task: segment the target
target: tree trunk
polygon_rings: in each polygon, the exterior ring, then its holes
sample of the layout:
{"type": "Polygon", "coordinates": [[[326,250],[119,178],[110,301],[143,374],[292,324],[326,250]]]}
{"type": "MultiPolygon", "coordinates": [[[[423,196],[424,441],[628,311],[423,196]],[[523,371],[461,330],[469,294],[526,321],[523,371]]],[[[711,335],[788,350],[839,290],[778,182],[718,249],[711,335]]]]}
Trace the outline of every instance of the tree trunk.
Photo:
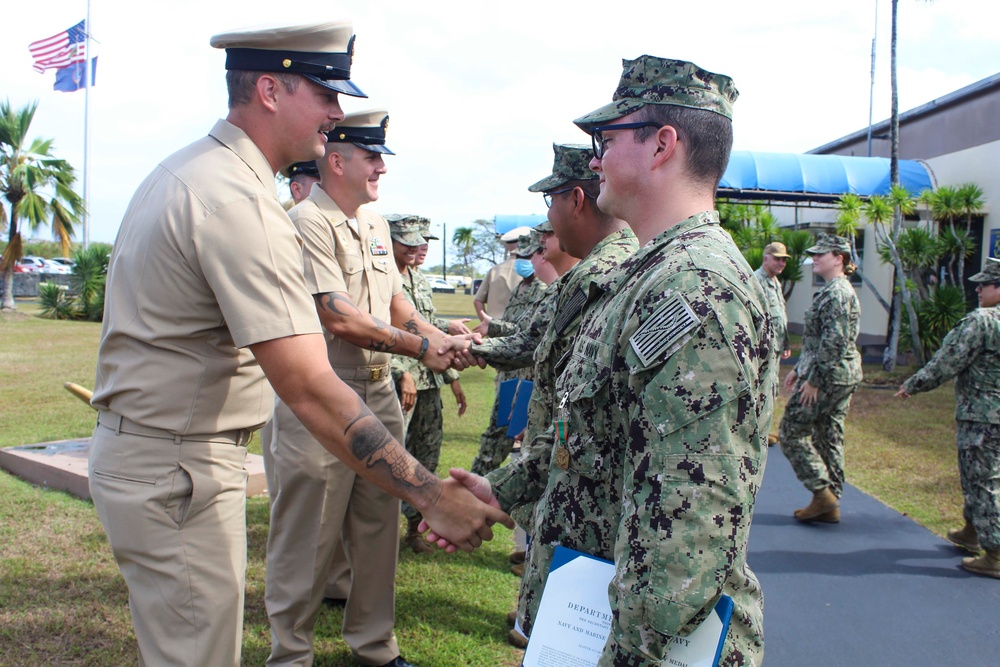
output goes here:
{"type": "MultiPolygon", "coordinates": [[[[899,183],[898,150],[898,98],[896,57],[898,0],[892,0],[891,5],[890,77],[891,81],[890,153],[890,182],[894,185],[899,183]]],[[[893,290],[893,314],[889,334],[889,342],[883,361],[883,368],[888,372],[894,371],[898,351],[899,333],[901,321],[900,302],[900,291],[893,290]]],[[[901,283],[900,287],[905,290],[905,280],[894,244],[891,244],[893,261],[896,268],[895,276],[897,281],[901,283]]],[[[895,226],[896,220],[894,215],[893,226],[893,232],[887,236],[893,236],[896,232],[895,226]]]]}

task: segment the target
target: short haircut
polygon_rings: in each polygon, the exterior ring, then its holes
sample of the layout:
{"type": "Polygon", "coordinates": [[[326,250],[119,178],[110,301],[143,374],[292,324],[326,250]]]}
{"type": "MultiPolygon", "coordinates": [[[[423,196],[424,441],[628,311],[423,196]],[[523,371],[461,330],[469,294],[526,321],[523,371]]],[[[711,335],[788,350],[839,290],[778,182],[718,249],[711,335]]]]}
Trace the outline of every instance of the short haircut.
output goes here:
{"type": "MultiPolygon", "coordinates": [[[[669,125],[676,129],[680,140],[685,143],[687,150],[687,167],[691,176],[716,188],[727,167],[733,143],[732,120],[712,111],[672,105],[660,105],[648,104],[636,112],[636,120],[655,122],[660,127],[669,125]]],[[[656,133],[657,128],[646,127],[635,130],[635,140],[640,143],[645,142],[656,133]]]]}
{"type": "Polygon", "coordinates": [[[587,196],[585,198],[585,205],[590,206],[599,223],[607,223],[615,219],[600,209],[597,204],[597,199],[600,194],[600,182],[598,178],[583,180],[570,180],[559,189],[580,187],[587,196]]]}
{"type": "Polygon", "coordinates": [[[229,99],[227,106],[231,109],[235,107],[247,104],[252,100],[257,81],[261,76],[266,74],[272,76],[282,83],[286,90],[290,93],[294,93],[302,80],[302,76],[285,73],[275,73],[245,70],[228,70],[226,74],[226,80],[229,99]]]}

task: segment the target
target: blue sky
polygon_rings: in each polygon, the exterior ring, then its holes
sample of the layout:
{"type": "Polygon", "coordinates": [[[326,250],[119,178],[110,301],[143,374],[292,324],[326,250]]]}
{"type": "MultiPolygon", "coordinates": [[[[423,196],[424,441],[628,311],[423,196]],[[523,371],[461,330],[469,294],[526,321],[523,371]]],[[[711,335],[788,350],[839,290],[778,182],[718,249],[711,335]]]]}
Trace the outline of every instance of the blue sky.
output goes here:
{"type": "MultiPolygon", "coordinates": [[[[386,107],[391,117],[387,143],[398,155],[389,157],[376,212],[417,212],[452,230],[473,220],[501,214],[545,213],[542,199],[525,188],[551,171],[551,144],[589,141],[570,121],[609,101],[621,71],[621,59],[647,54],[691,60],[704,68],[732,76],[741,94],[734,111],[735,149],[802,152],[868,125],[872,37],[877,29],[875,0],[814,3],[789,0],[672,2],[668,1],[609,4],[509,1],[504,3],[371,1],[322,2],[311,8],[259,0],[92,0],[90,9],[99,67],[90,102],[90,147],[91,240],[112,242],[134,188],[163,157],[205,134],[226,111],[222,52],[208,46],[212,34],[250,25],[351,19],[357,36],[353,78],[370,98],[343,100],[347,112],[386,107]]],[[[900,110],[909,109],[1000,71],[1000,42],[995,36],[1000,10],[997,0],[900,0],[899,66],[900,110]]],[[[27,44],[69,27],[87,14],[83,0],[46,0],[44,13],[25,3],[7,14],[6,39],[1,41],[3,95],[16,107],[40,100],[31,135],[54,138],[57,152],[83,170],[84,93],[53,92],[54,73],[33,72],[27,44]]],[[[889,116],[889,0],[878,0],[874,121],[889,116]]],[[[440,262],[440,249],[431,247],[429,265],[440,262]]]]}

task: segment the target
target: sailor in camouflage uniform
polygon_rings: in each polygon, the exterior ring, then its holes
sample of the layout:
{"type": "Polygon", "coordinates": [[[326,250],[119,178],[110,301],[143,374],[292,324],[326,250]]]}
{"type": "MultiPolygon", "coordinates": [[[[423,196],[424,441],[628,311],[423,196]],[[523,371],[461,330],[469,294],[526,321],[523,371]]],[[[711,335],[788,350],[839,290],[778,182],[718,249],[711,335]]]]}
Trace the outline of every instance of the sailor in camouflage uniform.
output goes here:
{"type": "MultiPolygon", "coordinates": [[[[555,383],[577,331],[591,283],[639,250],[635,235],[625,222],[602,212],[597,206],[596,199],[600,192],[598,175],[588,167],[593,152],[590,146],[553,144],[555,154],[552,174],[529,187],[529,191],[544,193],[548,206],[547,222],[539,225],[546,243],[559,242],[570,257],[584,257],[581,261],[549,286],[538,314],[526,329],[512,336],[486,340],[472,347],[472,353],[498,368],[508,370],[534,364],[534,386],[528,409],[528,422],[522,442],[522,457],[539,448],[540,474],[547,474],[548,456],[553,444],[550,427],[555,415],[555,383]]],[[[524,506],[514,519],[530,534],[532,506],[524,506]]]]}
{"type": "Polygon", "coordinates": [[[949,541],[973,551],[983,548],[986,553],[976,558],[964,558],[962,568],[975,573],[1000,579],[1000,306],[1000,260],[989,257],[983,271],[972,276],[969,280],[977,283],[979,308],[968,314],[945,338],[940,349],[924,367],[902,384],[897,395],[905,398],[915,393],[932,390],[952,377],[956,377],[955,388],[957,429],[956,436],[960,476],[964,499],[965,527],[948,532],[949,541]]]}
{"type": "Polygon", "coordinates": [[[826,281],[804,316],[802,347],[796,368],[785,377],[785,388],[792,392],[784,411],[778,436],[781,448],[799,479],[814,496],[808,507],[795,510],[794,516],[798,521],[833,523],[840,522],[839,500],[844,492],[844,424],[852,396],[862,378],[861,358],[856,343],[860,326],[860,303],[848,277],[857,269],[851,262],[850,244],[844,237],[821,233],[816,244],[805,251],[813,257],[813,271],[826,281]]]}
{"type": "Polygon", "coordinates": [[[538,456],[527,456],[484,480],[467,473],[454,474],[478,495],[509,509],[537,501],[519,612],[525,630],[530,633],[555,546],[562,545],[614,561],[616,573],[608,588],[613,617],[599,666],[638,667],[668,664],[672,639],[688,634],[713,611],[723,593],[733,598],[734,610],[719,665],[760,665],[763,654],[762,599],[758,583],[745,560],[755,496],[763,475],[776,378],[770,319],[763,289],[713,211],[715,190],[728,160],[732,139],[731,107],[738,94],[730,79],[685,62],[645,56],[627,61],[612,103],[575,121],[592,136],[596,156],[590,165],[600,176],[599,208],[629,222],[642,248],[614,271],[593,277],[584,317],[557,388],[560,399],[547,475],[533,476],[538,456]]]}
{"type": "Polygon", "coordinates": [[[790,339],[788,335],[786,305],[782,286],[779,276],[784,269],[789,256],[785,245],[780,242],[773,242],[764,247],[762,265],[755,271],[755,275],[761,282],[768,300],[772,323],[777,341],[776,352],[783,359],[788,359],[791,355],[790,339]]]}
{"type": "MultiPolygon", "coordinates": [[[[531,266],[531,272],[522,277],[522,281],[512,295],[500,320],[487,318],[489,337],[493,338],[511,335],[527,327],[533,321],[535,313],[542,301],[547,285],[538,277],[531,266]]],[[[484,474],[499,467],[512,451],[514,439],[507,437],[508,426],[498,426],[498,402],[495,397],[489,424],[481,437],[480,449],[472,463],[471,470],[478,474],[484,474]]],[[[533,380],[533,370],[530,365],[516,370],[502,371],[497,372],[497,385],[509,379],[533,380]]],[[[516,252],[518,262],[530,262],[530,258],[536,254],[537,245],[531,243],[529,235],[522,235],[519,239],[519,246],[516,252]]],[[[524,264],[518,264],[520,273],[527,273],[524,264]]]]}
{"type": "MultiPolygon", "coordinates": [[[[414,358],[394,354],[391,361],[391,373],[401,397],[404,420],[406,450],[432,473],[436,471],[443,439],[443,422],[441,388],[445,383],[450,386],[459,406],[459,415],[464,414],[466,405],[458,374],[454,369],[448,369],[442,374],[435,373],[414,358]]],[[[450,320],[437,317],[431,288],[417,266],[419,248],[428,242],[423,232],[429,233],[429,221],[425,218],[413,215],[387,215],[395,261],[401,275],[404,295],[424,319],[444,332],[456,335],[470,333],[462,319],[450,320]]],[[[417,530],[422,517],[418,510],[408,503],[403,502],[402,511],[407,520],[407,531],[404,544],[420,554],[434,550],[417,530]]]]}

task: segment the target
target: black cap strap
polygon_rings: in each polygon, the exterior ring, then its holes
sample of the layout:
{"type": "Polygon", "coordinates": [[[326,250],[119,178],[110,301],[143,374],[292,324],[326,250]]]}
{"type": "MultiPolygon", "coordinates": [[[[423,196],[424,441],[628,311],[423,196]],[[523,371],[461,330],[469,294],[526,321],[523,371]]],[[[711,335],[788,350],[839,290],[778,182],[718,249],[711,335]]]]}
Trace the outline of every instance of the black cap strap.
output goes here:
{"type": "Polygon", "coordinates": [[[351,53],[325,53],[269,50],[248,48],[231,48],[227,50],[226,70],[244,70],[266,72],[284,72],[315,76],[321,79],[332,79],[349,80],[352,57],[351,53]]]}

